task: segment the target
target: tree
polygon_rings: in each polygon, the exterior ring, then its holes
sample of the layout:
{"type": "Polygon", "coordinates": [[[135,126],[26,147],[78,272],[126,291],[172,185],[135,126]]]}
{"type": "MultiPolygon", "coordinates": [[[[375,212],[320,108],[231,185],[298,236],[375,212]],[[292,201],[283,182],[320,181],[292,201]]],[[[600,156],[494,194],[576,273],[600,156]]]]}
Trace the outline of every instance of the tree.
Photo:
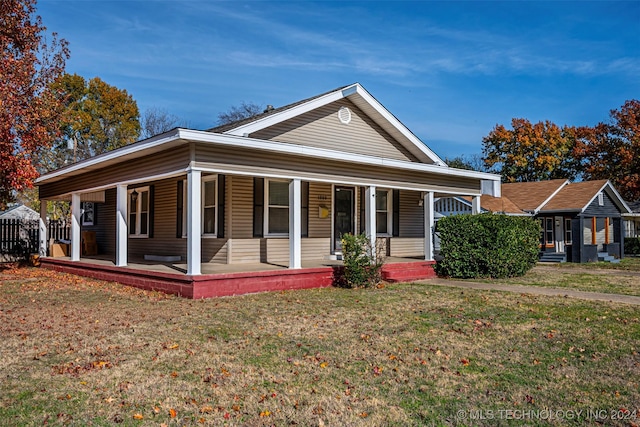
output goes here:
{"type": "Polygon", "coordinates": [[[142,116],[140,121],[141,127],[141,138],[145,139],[162,133],[172,129],[178,126],[184,126],[179,124],[181,121],[179,117],[169,113],[165,110],[153,107],[146,110],[142,116]]]}
{"type": "Polygon", "coordinates": [[[560,127],[548,121],[537,123],[533,125],[526,119],[513,118],[511,124],[513,129],[507,129],[502,125],[496,125],[489,135],[483,138],[483,155],[486,166],[494,172],[501,174],[504,182],[523,182],[562,178],[575,178],[578,172],[577,163],[572,156],[572,151],[575,144],[576,134],[576,129],[572,127],[560,127]]]}
{"type": "Polygon", "coordinates": [[[487,168],[481,155],[477,154],[474,154],[470,156],[460,155],[462,156],[457,156],[451,159],[445,158],[445,163],[450,167],[460,169],[476,171],[482,172],[486,172],[487,168]]]}
{"type": "Polygon", "coordinates": [[[127,145],[136,141],[140,134],[139,112],[136,101],[124,90],[108,84],[96,77],[88,81],[76,74],[66,74],[55,82],[53,86],[63,100],[65,109],[61,125],[61,137],[57,140],[53,151],[43,154],[43,169],[47,171],[127,145]]]}
{"type": "Polygon", "coordinates": [[[631,201],[640,200],[640,100],[628,100],[617,110],[610,110],[610,123],[600,123],[592,128],[580,128],[574,153],[579,160],[585,179],[609,179],[625,199],[631,201]]]}
{"type": "Polygon", "coordinates": [[[46,28],[42,23],[40,16],[35,16],[36,0],[0,0],[0,49],[2,53],[0,60],[0,208],[15,199],[16,192],[32,187],[33,181],[38,175],[35,162],[38,153],[41,148],[50,146],[58,132],[57,123],[61,111],[59,99],[51,88],[52,83],[64,72],[65,63],[69,56],[68,43],[63,39],[58,39],[56,33],[52,33],[51,44],[47,44],[45,36],[46,28]]]}
{"type": "Polygon", "coordinates": [[[239,106],[232,106],[228,111],[224,112],[218,114],[218,124],[221,125],[232,123],[241,120],[251,117],[255,116],[264,112],[263,106],[253,103],[246,103],[243,100],[239,106]]]}

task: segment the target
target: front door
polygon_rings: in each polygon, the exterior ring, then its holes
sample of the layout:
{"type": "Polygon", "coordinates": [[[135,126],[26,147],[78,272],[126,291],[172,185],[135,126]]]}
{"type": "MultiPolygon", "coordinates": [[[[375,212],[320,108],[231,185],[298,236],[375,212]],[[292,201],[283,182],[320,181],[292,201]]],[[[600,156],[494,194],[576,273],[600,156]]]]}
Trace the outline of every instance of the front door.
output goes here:
{"type": "Polygon", "coordinates": [[[564,236],[564,218],[560,216],[556,216],[554,219],[555,223],[555,248],[556,252],[561,253],[565,253],[564,236]]]}
{"type": "Polygon", "coordinates": [[[341,251],[341,239],[343,234],[355,232],[354,225],[354,196],[355,190],[351,187],[340,187],[336,186],[334,192],[334,216],[333,247],[334,251],[339,252],[341,251]]]}

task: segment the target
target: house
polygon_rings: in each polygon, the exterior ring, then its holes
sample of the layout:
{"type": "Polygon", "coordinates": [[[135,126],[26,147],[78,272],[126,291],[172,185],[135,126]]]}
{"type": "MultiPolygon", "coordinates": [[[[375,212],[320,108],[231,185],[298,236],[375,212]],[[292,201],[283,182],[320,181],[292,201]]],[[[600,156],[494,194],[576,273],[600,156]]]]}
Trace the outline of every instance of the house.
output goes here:
{"type": "MultiPolygon", "coordinates": [[[[602,260],[618,260],[624,256],[624,234],[623,217],[631,210],[608,180],[578,182],[572,183],[568,180],[558,179],[545,181],[502,184],[501,197],[482,196],[479,201],[479,211],[515,215],[530,216],[539,220],[541,227],[541,261],[565,261],[581,263],[602,260]]],[[[457,213],[470,213],[472,209],[472,200],[467,197],[455,197],[435,200],[436,218],[457,213]]]]}
{"type": "Polygon", "coordinates": [[[630,209],[630,213],[624,213],[623,217],[625,224],[625,237],[631,238],[636,237],[640,237],[640,201],[637,201],[633,203],[627,203],[630,209]]]}
{"type": "Polygon", "coordinates": [[[357,82],[281,108],[269,109],[258,116],[204,131],[178,128],[41,176],[37,181],[41,200],[70,200],[72,205],[72,239],[69,258],[44,258],[43,266],[198,298],[255,291],[331,285],[341,256],[341,235],[363,232],[384,247],[388,260],[384,274],[389,281],[433,276],[433,204],[436,197],[468,196],[475,200],[483,194],[500,196],[500,176],[451,168],[357,82]],[[94,231],[98,255],[89,257],[81,255],[81,231],[94,231]],[[81,203],[93,202],[92,224],[81,224],[81,203]]]}
{"type": "Polygon", "coordinates": [[[37,220],[41,217],[37,212],[30,208],[24,205],[15,205],[0,213],[0,220],[5,219],[33,220],[37,220]]]}

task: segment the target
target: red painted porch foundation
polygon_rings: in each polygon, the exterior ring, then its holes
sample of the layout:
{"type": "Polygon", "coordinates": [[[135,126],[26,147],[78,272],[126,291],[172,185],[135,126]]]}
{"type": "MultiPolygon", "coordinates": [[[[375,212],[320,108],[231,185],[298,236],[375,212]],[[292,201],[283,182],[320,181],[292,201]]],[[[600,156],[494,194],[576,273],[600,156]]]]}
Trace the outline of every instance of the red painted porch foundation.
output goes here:
{"type": "MultiPolygon", "coordinates": [[[[236,295],[260,292],[328,287],[336,284],[342,274],[342,267],[325,267],[214,274],[207,274],[192,276],[176,273],[168,273],[139,269],[109,266],[51,258],[43,258],[40,265],[44,268],[107,281],[112,281],[142,289],[157,291],[194,299],[236,295]]],[[[393,263],[383,265],[382,275],[384,280],[391,282],[398,282],[432,278],[436,276],[433,267],[435,261],[419,261],[417,262],[393,263]]]]}

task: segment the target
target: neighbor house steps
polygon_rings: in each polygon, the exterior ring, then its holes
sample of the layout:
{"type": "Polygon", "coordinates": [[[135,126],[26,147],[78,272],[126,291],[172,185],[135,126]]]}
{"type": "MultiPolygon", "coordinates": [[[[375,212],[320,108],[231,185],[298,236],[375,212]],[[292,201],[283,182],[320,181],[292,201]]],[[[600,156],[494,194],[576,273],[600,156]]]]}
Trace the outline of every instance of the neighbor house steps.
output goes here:
{"type": "Polygon", "coordinates": [[[566,262],[566,254],[564,253],[548,252],[541,252],[539,259],[539,262],[560,263],[566,262]]]}
{"type": "Polygon", "coordinates": [[[620,263],[620,259],[616,258],[615,257],[608,254],[608,252],[599,252],[598,255],[598,261],[614,263],[620,263]]]}

